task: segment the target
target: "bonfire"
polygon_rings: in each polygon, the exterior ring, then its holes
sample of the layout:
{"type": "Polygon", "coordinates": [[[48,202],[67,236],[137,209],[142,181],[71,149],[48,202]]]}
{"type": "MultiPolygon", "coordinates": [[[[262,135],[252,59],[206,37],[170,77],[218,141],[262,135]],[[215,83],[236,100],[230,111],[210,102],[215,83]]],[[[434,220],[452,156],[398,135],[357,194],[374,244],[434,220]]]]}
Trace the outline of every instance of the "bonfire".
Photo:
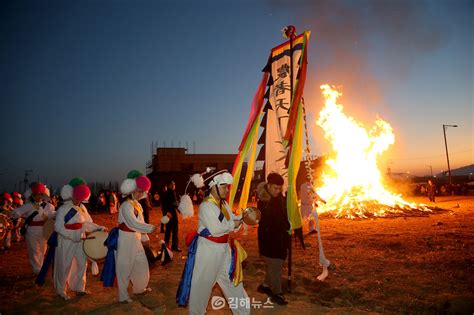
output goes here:
{"type": "Polygon", "coordinates": [[[433,210],[424,205],[412,203],[405,201],[400,194],[393,193],[383,183],[381,174],[377,163],[382,153],[395,143],[395,136],[392,128],[389,123],[379,117],[370,129],[343,112],[344,107],[337,103],[337,98],[343,94],[327,85],[322,85],[321,87],[325,100],[325,104],[316,123],[323,129],[325,137],[332,146],[332,151],[325,164],[322,175],[322,185],[317,189],[318,193],[327,203],[318,206],[318,213],[333,216],[337,218],[366,218],[408,215],[430,214],[433,210]]]}

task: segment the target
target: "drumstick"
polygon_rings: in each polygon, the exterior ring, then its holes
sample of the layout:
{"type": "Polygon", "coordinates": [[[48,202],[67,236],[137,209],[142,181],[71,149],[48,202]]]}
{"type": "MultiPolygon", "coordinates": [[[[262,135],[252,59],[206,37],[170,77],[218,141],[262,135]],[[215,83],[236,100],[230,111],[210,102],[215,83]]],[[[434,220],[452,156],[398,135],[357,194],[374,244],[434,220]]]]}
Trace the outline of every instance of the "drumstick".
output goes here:
{"type": "Polygon", "coordinates": [[[82,240],[94,239],[97,237],[93,236],[88,237],[82,238],[80,239],[82,240]]]}

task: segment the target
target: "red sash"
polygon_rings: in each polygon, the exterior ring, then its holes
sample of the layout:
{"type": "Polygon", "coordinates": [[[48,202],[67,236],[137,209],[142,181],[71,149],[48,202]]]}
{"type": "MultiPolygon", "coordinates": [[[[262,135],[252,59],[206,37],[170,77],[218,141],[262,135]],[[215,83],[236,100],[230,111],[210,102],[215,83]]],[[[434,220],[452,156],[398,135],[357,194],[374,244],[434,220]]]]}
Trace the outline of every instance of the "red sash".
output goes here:
{"type": "Polygon", "coordinates": [[[124,223],[120,223],[119,225],[119,229],[126,232],[137,232],[131,229],[124,223]]]}
{"type": "Polygon", "coordinates": [[[27,225],[32,226],[44,226],[44,225],[46,221],[32,221],[27,225]]]}
{"type": "Polygon", "coordinates": [[[72,224],[66,224],[64,225],[66,229],[73,230],[78,230],[82,228],[83,224],[81,223],[74,223],[72,224]]]}
{"type": "MultiPolygon", "coordinates": [[[[200,236],[216,243],[227,243],[229,238],[229,234],[225,234],[219,237],[207,236],[200,236]]],[[[194,238],[195,237],[199,234],[195,231],[188,233],[188,234],[186,238],[186,246],[189,247],[194,238]]]]}
{"type": "Polygon", "coordinates": [[[229,238],[229,234],[225,234],[219,237],[207,236],[205,238],[216,243],[227,243],[229,238]]]}

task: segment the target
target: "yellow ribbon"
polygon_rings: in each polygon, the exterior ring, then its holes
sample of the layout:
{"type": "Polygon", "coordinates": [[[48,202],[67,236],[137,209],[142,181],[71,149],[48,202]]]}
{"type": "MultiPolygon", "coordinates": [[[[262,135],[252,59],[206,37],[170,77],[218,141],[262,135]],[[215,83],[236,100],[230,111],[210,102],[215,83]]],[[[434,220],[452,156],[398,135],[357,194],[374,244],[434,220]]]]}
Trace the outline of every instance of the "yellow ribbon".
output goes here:
{"type": "Polygon", "coordinates": [[[230,214],[227,210],[225,206],[225,204],[223,204],[223,207],[220,207],[220,202],[216,200],[212,194],[208,194],[210,195],[203,200],[206,201],[207,201],[212,203],[216,205],[224,215],[227,220],[230,220],[230,214]]]}
{"type": "Polygon", "coordinates": [[[244,249],[237,240],[233,239],[231,240],[234,244],[236,251],[237,259],[236,263],[235,268],[234,278],[232,279],[233,283],[234,286],[238,286],[241,282],[243,282],[244,277],[243,273],[242,262],[246,259],[248,255],[244,249]]]}
{"type": "Polygon", "coordinates": [[[142,213],[143,211],[142,207],[141,206],[138,201],[131,199],[127,200],[131,203],[134,209],[137,213],[138,214],[142,213]]]}
{"type": "Polygon", "coordinates": [[[80,206],[73,205],[73,208],[77,210],[75,211],[77,211],[83,215],[85,214],[85,213],[84,209],[80,206]]]}

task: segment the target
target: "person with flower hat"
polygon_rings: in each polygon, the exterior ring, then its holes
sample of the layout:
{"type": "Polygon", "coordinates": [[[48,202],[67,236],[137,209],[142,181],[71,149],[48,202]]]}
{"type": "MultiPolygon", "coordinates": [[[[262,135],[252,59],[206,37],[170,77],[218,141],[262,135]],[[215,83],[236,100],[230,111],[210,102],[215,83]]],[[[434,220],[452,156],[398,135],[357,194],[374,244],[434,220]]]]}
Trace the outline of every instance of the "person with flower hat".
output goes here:
{"type": "Polygon", "coordinates": [[[119,225],[117,249],[116,254],[116,274],[119,293],[119,301],[123,303],[128,303],[132,302],[128,293],[128,285],[131,280],[134,294],[140,294],[152,290],[148,287],[149,277],[149,266],[143,244],[148,245],[149,241],[148,233],[152,233],[156,228],[155,226],[144,222],[143,211],[139,201],[151,188],[151,183],[149,179],[137,170],[133,170],[128,173],[127,177],[122,183],[120,189],[125,199],[119,209],[118,221],[119,225]]]}
{"type": "Polygon", "coordinates": [[[57,232],[57,247],[54,259],[54,284],[57,294],[65,300],[70,298],[66,291],[68,287],[78,295],[82,295],[86,294],[85,288],[86,284],[87,257],[84,253],[82,239],[89,233],[98,230],[106,231],[105,227],[95,224],[82,202],[89,200],[91,193],[90,189],[84,179],[80,178],[74,178],[66,185],[61,188],[61,196],[65,203],[57,210],[55,225],[55,232],[57,232]]]}
{"type": "Polygon", "coordinates": [[[1,199],[0,213],[4,214],[8,214],[12,211],[12,207],[13,199],[11,195],[7,192],[6,192],[2,194],[1,199]]]}
{"type": "MultiPolygon", "coordinates": [[[[12,241],[17,242],[21,241],[21,236],[19,227],[21,223],[21,219],[13,219],[13,220],[12,241]]],[[[16,209],[24,204],[21,194],[17,192],[12,192],[11,197],[12,195],[12,210],[16,209]]]]}
{"type": "Polygon", "coordinates": [[[40,182],[33,182],[25,193],[26,203],[12,211],[12,218],[25,218],[25,222],[21,230],[21,234],[25,236],[29,258],[33,271],[37,276],[40,271],[43,263],[46,248],[46,241],[43,236],[43,226],[48,218],[54,219],[56,214],[54,206],[47,202],[49,199],[47,186],[40,182]]]}
{"type": "MultiPolygon", "coordinates": [[[[11,217],[11,212],[13,209],[12,205],[13,201],[13,199],[9,193],[7,192],[6,192],[2,194],[1,199],[0,213],[10,220],[11,217]]],[[[0,241],[0,248],[3,249],[7,249],[11,247],[11,237],[12,233],[11,226],[4,235],[2,239],[0,241]]]]}

